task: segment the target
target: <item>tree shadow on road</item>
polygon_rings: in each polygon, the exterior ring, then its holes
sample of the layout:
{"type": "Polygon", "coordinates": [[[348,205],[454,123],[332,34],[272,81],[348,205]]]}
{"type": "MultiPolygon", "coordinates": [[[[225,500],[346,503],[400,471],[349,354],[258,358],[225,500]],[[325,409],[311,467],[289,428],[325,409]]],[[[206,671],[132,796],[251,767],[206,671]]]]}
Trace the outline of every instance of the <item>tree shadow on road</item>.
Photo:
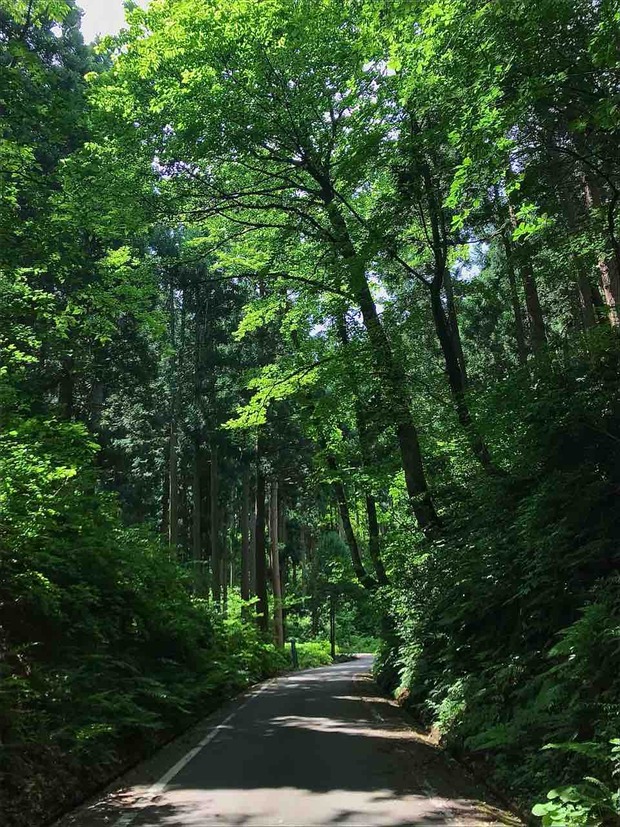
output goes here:
{"type": "Polygon", "coordinates": [[[164,794],[140,811],[134,823],[135,827],[195,827],[218,824],[228,827],[263,827],[267,825],[392,825],[465,825],[472,827],[509,822],[499,810],[481,803],[484,793],[428,739],[411,729],[400,710],[373,692],[371,683],[358,681],[352,691],[351,673],[323,669],[294,675],[262,689],[259,699],[250,701],[227,726],[220,726],[217,738],[173,778],[164,794]]]}

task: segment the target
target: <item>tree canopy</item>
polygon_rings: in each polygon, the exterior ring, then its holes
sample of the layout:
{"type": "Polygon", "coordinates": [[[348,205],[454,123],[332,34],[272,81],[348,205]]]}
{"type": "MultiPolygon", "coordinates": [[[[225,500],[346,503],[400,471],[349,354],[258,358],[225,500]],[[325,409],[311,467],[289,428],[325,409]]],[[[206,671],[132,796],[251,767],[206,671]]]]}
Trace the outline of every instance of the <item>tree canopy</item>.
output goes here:
{"type": "Polygon", "coordinates": [[[6,759],[1,803],[10,825],[38,825],[192,720],[202,708],[290,664],[284,642],[294,636],[308,665],[328,660],[337,650],[378,648],[377,677],[462,757],[482,764],[497,786],[549,824],[612,824],[618,816],[619,657],[620,313],[619,167],[620,11],[616,0],[494,0],[151,0],[146,9],[126,2],[127,26],[116,36],[84,44],[75,0],[4,0],[0,15],[0,749],[6,759]]]}

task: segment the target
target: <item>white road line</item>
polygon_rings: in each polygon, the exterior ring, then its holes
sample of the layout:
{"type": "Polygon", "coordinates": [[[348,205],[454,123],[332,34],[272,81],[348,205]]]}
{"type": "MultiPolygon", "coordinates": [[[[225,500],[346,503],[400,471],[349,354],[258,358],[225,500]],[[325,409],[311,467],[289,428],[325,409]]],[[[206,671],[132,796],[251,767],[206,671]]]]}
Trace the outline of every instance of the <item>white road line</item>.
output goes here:
{"type": "Polygon", "coordinates": [[[148,789],[132,807],[131,811],[127,812],[114,823],[113,827],[129,827],[145,807],[149,805],[155,797],[162,794],[175,776],[199,754],[201,750],[214,740],[218,735],[252,700],[256,698],[269,686],[275,681],[271,680],[262,685],[257,691],[253,693],[234,711],[208,733],[195,747],[190,750],[154,784],[148,789]]]}

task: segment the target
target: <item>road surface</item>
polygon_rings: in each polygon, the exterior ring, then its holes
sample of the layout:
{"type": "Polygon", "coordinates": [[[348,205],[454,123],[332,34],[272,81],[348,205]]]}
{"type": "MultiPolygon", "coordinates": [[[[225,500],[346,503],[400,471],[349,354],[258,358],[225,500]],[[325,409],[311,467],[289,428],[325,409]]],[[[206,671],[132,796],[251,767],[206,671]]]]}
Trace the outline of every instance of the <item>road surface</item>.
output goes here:
{"type": "Polygon", "coordinates": [[[351,662],[280,677],[245,694],[128,775],[116,788],[62,820],[57,827],[204,827],[215,824],[227,827],[253,827],[331,825],[370,827],[377,825],[464,825],[519,824],[481,800],[484,794],[422,734],[414,732],[397,706],[380,696],[369,677],[371,657],[363,656],[351,662]]]}

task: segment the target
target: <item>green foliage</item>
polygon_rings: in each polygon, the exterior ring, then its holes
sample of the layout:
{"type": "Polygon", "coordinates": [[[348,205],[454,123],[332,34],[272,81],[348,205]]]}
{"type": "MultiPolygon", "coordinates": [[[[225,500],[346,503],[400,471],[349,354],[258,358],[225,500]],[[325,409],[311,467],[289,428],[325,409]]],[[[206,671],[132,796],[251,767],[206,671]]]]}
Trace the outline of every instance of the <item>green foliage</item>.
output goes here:
{"type": "MultiPolygon", "coordinates": [[[[0,626],[3,634],[0,673],[0,730],[2,734],[3,812],[11,825],[31,825],[124,765],[240,689],[291,666],[290,654],[262,641],[253,623],[242,620],[241,605],[232,599],[226,620],[204,600],[191,597],[185,574],[146,529],[122,527],[116,498],[100,491],[91,463],[96,447],[83,426],[49,420],[14,421],[2,437],[0,455],[0,626]]],[[[301,646],[304,665],[327,663],[325,644],[301,646]]]]}
{"type": "Polygon", "coordinates": [[[296,637],[302,667],[330,662],[329,628],[334,620],[340,650],[374,650],[381,632],[378,678],[440,732],[447,746],[481,763],[502,789],[528,803],[555,787],[534,811],[548,824],[613,823],[618,808],[616,767],[620,701],[620,587],[619,583],[620,393],[618,195],[620,191],[617,2],[582,0],[371,0],[152,0],[146,9],[127,3],[128,28],[91,49],[82,42],[75,0],[7,0],[0,10],[0,727],[3,811],[15,825],[38,824],[60,803],[133,761],[223,698],[291,666],[290,653],[269,643],[273,600],[266,583],[258,584],[268,603],[260,633],[248,594],[247,521],[258,480],[279,483],[282,537],[278,548],[288,637],[296,637]]]}
{"type": "Polygon", "coordinates": [[[329,641],[311,641],[297,644],[297,649],[299,661],[299,666],[301,669],[308,668],[314,668],[322,666],[332,662],[330,645],[329,641]]]}
{"type": "Polygon", "coordinates": [[[565,355],[561,364],[540,365],[536,386],[518,375],[487,398],[497,428],[506,405],[505,448],[515,475],[506,480],[482,481],[471,487],[467,501],[453,511],[453,520],[441,546],[412,558],[406,580],[390,596],[400,642],[382,652],[382,678],[427,720],[438,727],[449,747],[472,756],[493,772],[498,785],[527,801],[530,796],[542,794],[553,781],[567,781],[576,770],[598,778],[597,753],[573,742],[615,737],[618,732],[620,593],[617,571],[619,525],[613,494],[618,483],[616,436],[620,427],[616,346],[613,339],[592,340],[590,353],[565,355]],[[561,756],[539,749],[548,742],[572,742],[561,756]],[[522,395],[521,380],[529,384],[527,396],[522,395]]]}
{"type": "Polygon", "coordinates": [[[577,753],[601,760],[605,760],[611,764],[611,774],[616,780],[616,790],[612,789],[596,778],[586,776],[581,784],[565,786],[548,791],[546,802],[536,804],[532,809],[532,813],[542,819],[543,827],[554,825],[566,825],[577,827],[581,825],[606,825],[620,823],[620,787],[617,787],[620,775],[620,738],[610,739],[611,750],[609,754],[601,753],[601,745],[597,743],[582,743],[576,742],[561,744],[549,744],[545,748],[577,753]]]}

